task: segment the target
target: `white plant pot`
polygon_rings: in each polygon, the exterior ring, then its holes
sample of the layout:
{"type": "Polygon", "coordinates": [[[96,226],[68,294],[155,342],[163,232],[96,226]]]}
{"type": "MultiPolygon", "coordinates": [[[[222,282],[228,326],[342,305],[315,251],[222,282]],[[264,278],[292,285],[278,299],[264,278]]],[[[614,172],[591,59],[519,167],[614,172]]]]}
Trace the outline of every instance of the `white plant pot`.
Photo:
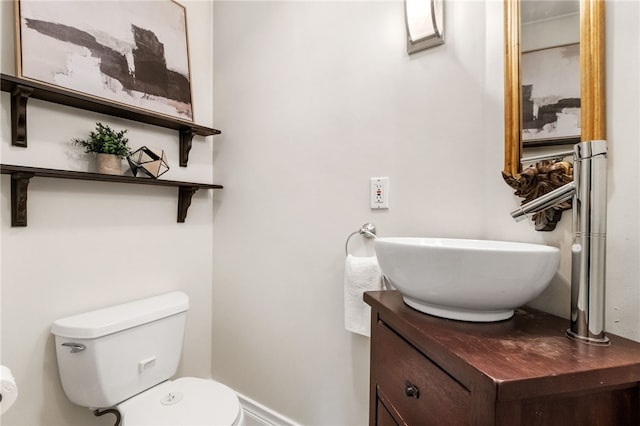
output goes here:
{"type": "Polygon", "coordinates": [[[114,175],[122,175],[122,159],[118,156],[114,154],[110,154],[98,153],[96,157],[96,164],[98,173],[114,175]]]}

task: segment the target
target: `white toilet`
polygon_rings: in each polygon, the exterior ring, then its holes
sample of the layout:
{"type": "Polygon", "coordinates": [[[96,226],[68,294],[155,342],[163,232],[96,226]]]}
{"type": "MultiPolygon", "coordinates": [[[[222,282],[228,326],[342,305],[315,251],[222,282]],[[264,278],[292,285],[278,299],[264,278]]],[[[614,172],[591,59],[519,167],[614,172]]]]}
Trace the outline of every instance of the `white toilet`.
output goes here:
{"type": "Polygon", "coordinates": [[[55,321],[51,331],[55,336],[58,367],[64,391],[68,398],[76,404],[94,409],[115,408],[120,414],[120,426],[131,426],[244,425],[243,411],[235,392],[226,386],[213,380],[188,377],[169,380],[176,372],[181,354],[186,315],[189,306],[188,295],[178,291],[69,317],[55,321]]]}

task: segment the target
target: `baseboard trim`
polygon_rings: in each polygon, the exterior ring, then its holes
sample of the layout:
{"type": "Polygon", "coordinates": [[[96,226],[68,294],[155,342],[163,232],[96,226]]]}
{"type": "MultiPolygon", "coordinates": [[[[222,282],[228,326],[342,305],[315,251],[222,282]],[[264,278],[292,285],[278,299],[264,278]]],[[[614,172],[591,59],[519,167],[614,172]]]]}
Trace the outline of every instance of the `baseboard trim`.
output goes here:
{"type": "Polygon", "coordinates": [[[243,408],[245,416],[245,421],[248,426],[300,426],[300,425],[287,417],[243,395],[238,393],[238,397],[243,408]]]}

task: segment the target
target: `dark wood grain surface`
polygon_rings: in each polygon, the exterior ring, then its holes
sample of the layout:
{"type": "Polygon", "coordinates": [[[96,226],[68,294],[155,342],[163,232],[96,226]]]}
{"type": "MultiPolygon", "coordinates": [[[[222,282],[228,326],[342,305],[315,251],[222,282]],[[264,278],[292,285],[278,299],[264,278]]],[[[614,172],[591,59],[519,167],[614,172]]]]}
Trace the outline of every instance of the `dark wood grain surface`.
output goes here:
{"type": "MultiPolygon", "coordinates": [[[[571,340],[565,336],[568,320],[527,307],[518,310],[511,319],[492,323],[472,323],[439,318],[419,312],[406,305],[398,291],[367,292],[363,298],[372,308],[371,404],[376,407],[381,400],[399,424],[403,423],[402,403],[391,402],[377,387],[380,382],[391,381],[386,374],[416,377],[421,370],[425,376],[420,380],[424,387],[434,376],[433,371],[419,366],[412,356],[399,349],[390,350],[380,357],[380,344],[389,349],[387,328],[449,376],[452,383],[457,383],[469,390],[471,397],[470,406],[462,396],[458,408],[470,412],[471,424],[478,425],[625,425],[638,426],[640,422],[640,343],[610,334],[611,346],[594,346],[571,340]],[[411,364],[411,368],[388,367],[402,362],[411,364]],[[405,361],[393,360],[394,353],[405,361]]],[[[440,404],[446,417],[459,413],[445,404],[440,404]]],[[[434,380],[442,382],[444,376],[437,373],[434,380]]],[[[374,417],[377,410],[371,409],[369,414],[374,417]]],[[[404,424],[421,424],[415,420],[404,424]]],[[[425,420],[423,424],[438,424],[425,420]]]]}

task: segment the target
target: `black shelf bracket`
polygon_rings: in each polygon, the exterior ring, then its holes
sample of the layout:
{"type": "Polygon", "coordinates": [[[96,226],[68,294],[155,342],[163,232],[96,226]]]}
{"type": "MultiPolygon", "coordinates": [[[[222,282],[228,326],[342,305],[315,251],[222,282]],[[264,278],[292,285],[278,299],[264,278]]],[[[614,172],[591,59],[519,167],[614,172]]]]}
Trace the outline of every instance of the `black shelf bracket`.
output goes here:
{"type": "Polygon", "coordinates": [[[13,89],[11,92],[11,117],[12,139],[12,146],[27,147],[27,103],[33,91],[33,88],[18,84],[13,89]]]}
{"type": "Polygon", "coordinates": [[[11,226],[16,227],[27,227],[27,199],[28,187],[30,180],[34,175],[33,173],[16,172],[11,174],[11,226]]]}
{"type": "Polygon", "coordinates": [[[192,147],[194,133],[192,129],[187,128],[179,130],[179,167],[187,167],[189,157],[189,153],[192,147]]]}
{"type": "Polygon", "coordinates": [[[177,223],[184,223],[186,218],[187,212],[191,204],[192,197],[198,189],[197,187],[187,186],[179,186],[178,202],[177,223]]]}

